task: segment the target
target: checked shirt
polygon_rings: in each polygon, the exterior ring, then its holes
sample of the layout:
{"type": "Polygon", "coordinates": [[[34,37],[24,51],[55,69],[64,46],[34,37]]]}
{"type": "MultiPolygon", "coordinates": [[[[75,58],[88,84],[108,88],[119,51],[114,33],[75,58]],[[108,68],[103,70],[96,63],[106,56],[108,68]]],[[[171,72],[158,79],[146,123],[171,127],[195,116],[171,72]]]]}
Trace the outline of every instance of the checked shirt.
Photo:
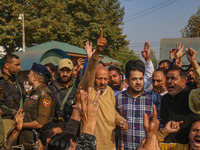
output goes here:
{"type": "Polygon", "coordinates": [[[145,132],[143,126],[143,113],[147,113],[148,116],[152,111],[153,113],[153,104],[155,104],[157,109],[158,114],[158,118],[160,121],[160,108],[161,96],[156,93],[151,91],[152,90],[144,90],[142,94],[138,97],[134,98],[129,94],[128,89],[116,95],[116,107],[119,112],[127,121],[129,125],[129,127],[128,131],[121,131],[121,144],[124,143],[124,149],[127,150],[132,150],[137,148],[142,140],[146,137],[145,132]]]}

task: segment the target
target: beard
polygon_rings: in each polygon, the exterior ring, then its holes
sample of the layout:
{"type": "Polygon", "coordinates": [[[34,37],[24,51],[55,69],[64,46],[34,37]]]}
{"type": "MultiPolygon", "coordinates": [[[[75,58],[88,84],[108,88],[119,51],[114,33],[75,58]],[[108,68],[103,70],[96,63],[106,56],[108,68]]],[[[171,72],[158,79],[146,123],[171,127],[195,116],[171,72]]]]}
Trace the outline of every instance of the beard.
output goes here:
{"type": "Polygon", "coordinates": [[[70,82],[72,78],[72,74],[70,77],[66,76],[59,77],[62,83],[66,83],[65,84],[70,82]],[[67,79],[64,79],[64,77],[67,77],[67,79]]]}
{"type": "Polygon", "coordinates": [[[121,86],[122,85],[118,84],[113,86],[111,85],[110,85],[113,90],[118,91],[119,91],[121,86]]]}
{"type": "Polygon", "coordinates": [[[137,89],[133,87],[130,87],[129,85],[129,87],[131,90],[132,91],[135,93],[141,93],[144,89],[144,85],[141,89],[137,89]]]}
{"type": "Polygon", "coordinates": [[[108,84],[100,84],[98,87],[95,83],[94,85],[94,89],[97,91],[100,90],[100,94],[103,94],[105,92],[107,85],[108,84]],[[99,88],[99,86],[104,86],[106,88],[99,88]]]}

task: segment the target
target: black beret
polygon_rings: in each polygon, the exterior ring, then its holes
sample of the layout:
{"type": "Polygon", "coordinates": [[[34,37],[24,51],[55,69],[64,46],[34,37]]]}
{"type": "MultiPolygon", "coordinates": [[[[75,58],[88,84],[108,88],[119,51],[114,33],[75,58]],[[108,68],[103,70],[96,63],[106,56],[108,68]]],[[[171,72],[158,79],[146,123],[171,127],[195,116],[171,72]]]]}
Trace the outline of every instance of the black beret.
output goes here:
{"type": "Polygon", "coordinates": [[[51,78],[51,73],[49,71],[44,65],[38,64],[34,62],[31,68],[31,70],[41,75],[45,76],[49,78],[51,78]]]}

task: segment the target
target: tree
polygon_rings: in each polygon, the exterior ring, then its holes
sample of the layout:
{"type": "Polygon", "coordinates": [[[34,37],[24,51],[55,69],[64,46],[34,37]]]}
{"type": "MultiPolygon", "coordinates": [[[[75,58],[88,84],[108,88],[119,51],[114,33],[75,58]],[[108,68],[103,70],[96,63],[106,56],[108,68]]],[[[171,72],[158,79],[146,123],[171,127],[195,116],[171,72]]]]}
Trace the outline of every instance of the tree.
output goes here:
{"type": "Polygon", "coordinates": [[[182,29],[181,30],[182,37],[200,37],[200,8],[199,8],[196,14],[192,15],[188,21],[188,24],[182,29]]]}
{"type": "Polygon", "coordinates": [[[157,68],[158,61],[156,57],[155,52],[152,48],[150,51],[150,57],[152,62],[154,66],[154,68],[157,68]]]}
{"type": "Polygon", "coordinates": [[[122,70],[125,70],[125,66],[128,61],[131,60],[140,60],[140,57],[139,56],[135,54],[134,50],[130,50],[130,49],[126,47],[124,47],[120,48],[121,49],[117,52],[117,56],[113,58],[115,59],[122,63],[122,66],[120,66],[124,69],[122,70]]]}
{"type": "Polygon", "coordinates": [[[123,23],[124,9],[120,8],[120,4],[119,0],[83,0],[68,0],[70,1],[62,0],[36,0],[32,1],[28,0],[2,0],[0,3],[0,45],[2,45],[6,48],[7,52],[12,52],[17,50],[22,44],[22,35],[21,31],[22,27],[21,22],[18,18],[19,14],[25,12],[25,22],[26,44],[27,47],[53,40],[64,42],[81,47],[83,47],[85,41],[92,41],[96,45],[96,40],[99,35],[99,29],[103,27],[103,33],[108,42],[104,52],[103,53],[112,57],[116,55],[116,51],[119,51],[120,47],[128,45],[128,41],[124,39],[127,37],[121,33],[123,29],[121,26],[123,23]]]}

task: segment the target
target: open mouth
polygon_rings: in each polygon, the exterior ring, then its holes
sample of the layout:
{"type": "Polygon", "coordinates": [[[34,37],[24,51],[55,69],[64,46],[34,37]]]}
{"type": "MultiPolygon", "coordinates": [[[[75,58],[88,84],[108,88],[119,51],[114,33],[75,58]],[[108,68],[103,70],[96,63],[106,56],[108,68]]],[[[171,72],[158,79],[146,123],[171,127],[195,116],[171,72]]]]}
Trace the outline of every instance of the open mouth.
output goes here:
{"type": "Polygon", "coordinates": [[[198,137],[196,138],[195,138],[194,142],[194,146],[200,148],[200,138],[198,137]]]}
{"type": "Polygon", "coordinates": [[[174,86],[170,85],[170,87],[169,85],[167,89],[169,90],[167,91],[173,91],[174,90],[174,86]]]}

